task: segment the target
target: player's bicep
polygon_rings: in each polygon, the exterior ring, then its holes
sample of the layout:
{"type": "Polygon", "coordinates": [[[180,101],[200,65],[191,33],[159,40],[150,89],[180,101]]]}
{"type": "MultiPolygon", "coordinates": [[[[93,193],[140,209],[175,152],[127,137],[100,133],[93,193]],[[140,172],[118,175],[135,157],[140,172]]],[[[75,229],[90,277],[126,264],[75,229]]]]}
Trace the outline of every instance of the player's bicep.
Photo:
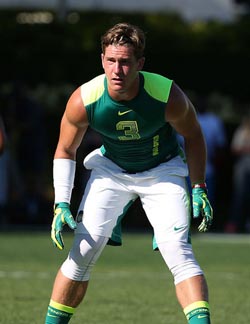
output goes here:
{"type": "Polygon", "coordinates": [[[88,124],[87,114],[82,100],[80,87],[74,91],[67,103],[66,109],[64,115],[65,120],[70,124],[79,128],[83,128],[87,126],[88,124]]]}
{"type": "Polygon", "coordinates": [[[79,89],[77,89],[72,95],[69,100],[67,104],[66,109],[62,118],[60,128],[60,134],[58,143],[55,155],[55,157],[68,158],[75,158],[76,151],[79,146],[86,131],[88,126],[88,123],[85,109],[81,99],[79,89]]]}
{"type": "Polygon", "coordinates": [[[199,125],[194,107],[189,99],[178,86],[174,84],[171,90],[169,101],[167,105],[166,112],[166,119],[178,133],[185,137],[194,136],[196,129],[199,130],[199,125]]]}

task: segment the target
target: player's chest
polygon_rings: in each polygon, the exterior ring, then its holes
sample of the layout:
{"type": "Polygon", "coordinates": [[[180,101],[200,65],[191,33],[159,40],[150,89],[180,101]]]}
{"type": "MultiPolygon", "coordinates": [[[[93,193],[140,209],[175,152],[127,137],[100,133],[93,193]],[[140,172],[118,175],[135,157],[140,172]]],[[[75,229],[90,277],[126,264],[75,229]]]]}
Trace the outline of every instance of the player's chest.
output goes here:
{"type": "Polygon", "coordinates": [[[120,136],[121,132],[128,130],[132,131],[137,134],[141,137],[147,136],[155,132],[158,128],[162,126],[161,118],[155,118],[153,106],[151,110],[147,105],[121,104],[104,103],[101,105],[97,106],[94,112],[93,117],[93,127],[98,131],[107,136],[116,137],[120,136]]]}

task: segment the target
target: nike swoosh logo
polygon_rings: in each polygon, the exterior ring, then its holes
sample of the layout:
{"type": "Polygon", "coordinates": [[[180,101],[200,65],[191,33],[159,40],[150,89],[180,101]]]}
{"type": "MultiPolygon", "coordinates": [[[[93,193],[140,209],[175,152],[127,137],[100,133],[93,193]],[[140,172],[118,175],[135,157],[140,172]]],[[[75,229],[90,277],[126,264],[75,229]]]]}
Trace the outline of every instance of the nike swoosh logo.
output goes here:
{"type": "Polygon", "coordinates": [[[206,315],[198,315],[198,319],[206,318],[208,316],[206,315]]]}
{"type": "Polygon", "coordinates": [[[126,114],[132,111],[131,108],[130,110],[124,111],[123,112],[119,111],[118,112],[118,116],[121,116],[126,114]]]}
{"type": "Polygon", "coordinates": [[[183,226],[179,227],[174,227],[174,231],[178,231],[184,228],[186,226],[183,226]]]}

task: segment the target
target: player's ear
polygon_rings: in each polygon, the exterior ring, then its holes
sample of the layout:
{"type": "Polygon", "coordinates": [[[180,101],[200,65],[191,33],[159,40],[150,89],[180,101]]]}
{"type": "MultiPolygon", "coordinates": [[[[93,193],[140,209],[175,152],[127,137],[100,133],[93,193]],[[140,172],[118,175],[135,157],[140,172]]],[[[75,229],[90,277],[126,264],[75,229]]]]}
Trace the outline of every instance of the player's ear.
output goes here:
{"type": "Polygon", "coordinates": [[[102,66],[104,69],[104,55],[105,54],[101,53],[101,58],[102,66]]]}
{"type": "Polygon", "coordinates": [[[145,62],[145,57],[142,57],[138,59],[138,65],[137,69],[138,71],[142,70],[145,62]]]}

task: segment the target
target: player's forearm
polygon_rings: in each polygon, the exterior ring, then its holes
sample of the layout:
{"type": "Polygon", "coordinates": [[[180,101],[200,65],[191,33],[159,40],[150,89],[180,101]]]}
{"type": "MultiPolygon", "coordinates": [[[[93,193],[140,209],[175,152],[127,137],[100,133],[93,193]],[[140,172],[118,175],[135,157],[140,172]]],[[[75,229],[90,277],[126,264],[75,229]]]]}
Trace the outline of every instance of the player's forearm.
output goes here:
{"type": "Polygon", "coordinates": [[[60,147],[57,147],[57,148],[54,155],[54,159],[66,159],[75,160],[76,158],[76,151],[74,150],[65,149],[60,147]]]}
{"type": "Polygon", "coordinates": [[[200,183],[205,182],[206,159],[206,147],[205,142],[203,136],[199,136],[194,138],[185,140],[185,149],[189,172],[191,183],[200,183]]]}
{"type": "Polygon", "coordinates": [[[76,153],[77,151],[78,145],[75,144],[73,139],[64,139],[65,136],[61,134],[60,133],[60,138],[57,145],[54,156],[54,159],[66,159],[75,160],[76,158],[76,153]]]}
{"type": "Polygon", "coordinates": [[[70,203],[72,191],[74,184],[75,170],[76,166],[76,162],[70,159],[65,159],[62,158],[58,159],[54,159],[53,164],[53,181],[55,196],[55,203],[61,202],[65,202],[70,203]]]}

